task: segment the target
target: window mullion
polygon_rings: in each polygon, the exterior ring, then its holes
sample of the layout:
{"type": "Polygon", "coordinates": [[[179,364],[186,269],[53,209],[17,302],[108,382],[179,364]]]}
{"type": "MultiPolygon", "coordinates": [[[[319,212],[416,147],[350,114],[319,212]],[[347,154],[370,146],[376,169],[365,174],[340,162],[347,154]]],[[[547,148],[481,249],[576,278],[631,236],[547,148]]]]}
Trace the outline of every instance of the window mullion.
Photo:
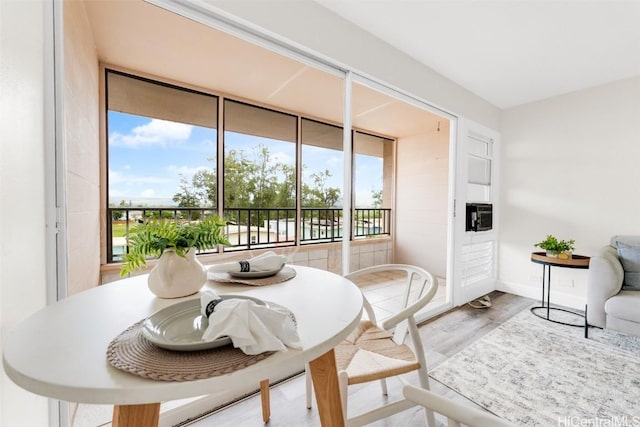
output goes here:
{"type": "MultiPolygon", "coordinates": [[[[218,110],[217,118],[218,122],[217,144],[216,169],[217,170],[216,177],[216,191],[217,213],[220,218],[225,218],[224,213],[225,206],[224,195],[224,145],[225,124],[224,115],[224,97],[220,96],[218,99],[217,111],[218,110]]],[[[224,246],[220,246],[219,251],[224,253],[224,246]]]]}
{"type": "Polygon", "coordinates": [[[296,246],[300,246],[302,238],[302,219],[303,221],[302,212],[302,139],[301,135],[302,131],[302,117],[298,114],[297,119],[296,163],[296,235],[295,242],[296,246]]]}
{"type": "Polygon", "coordinates": [[[350,273],[350,244],[352,232],[352,181],[353,177],[352,170],[352,152],[353,150],[351,132],[352,134],[352,72],[348,71],[345,75],[344,83],[343,126],[343,141],[344,175],[343,221],[342,254],[342,269],[343,275],[350,273]]]}

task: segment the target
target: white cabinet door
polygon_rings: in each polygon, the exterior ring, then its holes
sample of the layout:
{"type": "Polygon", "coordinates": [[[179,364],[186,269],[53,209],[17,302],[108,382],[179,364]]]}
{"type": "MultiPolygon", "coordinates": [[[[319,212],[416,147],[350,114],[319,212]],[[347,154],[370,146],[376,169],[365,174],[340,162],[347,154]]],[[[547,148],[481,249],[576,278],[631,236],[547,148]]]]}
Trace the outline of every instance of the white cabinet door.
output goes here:
{"type": "Polygon", "coordinates": [[[456,307],[495,290],[497,276],[497,229],[499,212],[498,195],[499,133],[466,119],[458,119],[457,140],[456,188],[454,220],[454,255],[453,300],[456,307]],[[493,215],[491,230],[467,230],[467,204],[475,204],[492,205],[493,215]]]}

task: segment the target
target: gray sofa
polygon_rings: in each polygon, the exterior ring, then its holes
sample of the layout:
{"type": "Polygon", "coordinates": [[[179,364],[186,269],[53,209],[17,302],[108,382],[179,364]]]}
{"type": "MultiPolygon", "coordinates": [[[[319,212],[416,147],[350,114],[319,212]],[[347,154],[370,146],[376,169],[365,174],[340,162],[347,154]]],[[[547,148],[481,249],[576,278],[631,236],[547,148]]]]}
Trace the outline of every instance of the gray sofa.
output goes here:
{"type": "Polygon", "coordinates": [[[638,283],[640,279],[640,236],[613,236],[609,246],[605,247],[599,255],[591,258],[588,277],[587,300],[587,321],[589,325],[610,329],[629,334],[640,336],[640,287],[638,283]]]}

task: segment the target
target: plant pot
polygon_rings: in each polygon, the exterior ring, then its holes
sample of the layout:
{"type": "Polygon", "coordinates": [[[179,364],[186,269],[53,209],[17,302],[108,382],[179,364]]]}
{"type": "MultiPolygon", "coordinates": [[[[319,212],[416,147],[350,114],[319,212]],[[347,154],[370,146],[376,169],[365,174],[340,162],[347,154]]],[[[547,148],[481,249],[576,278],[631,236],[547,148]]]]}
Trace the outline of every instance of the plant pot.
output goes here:
{"type": "Polygon", "coordinates": [[[572,252],[568,251],[565,251],[558,254],[558,258],[563,259],[571,259],[572,257],[572,252]]]}
{"type": "Polygon", "coordinates": [[[207,279],[205,267],[195,257],[195,249],[191,248],[184,257],[180,256],[172,249],[166,249],[149,275],[148,280],[148,286],[152,293],[161,298],[177,298],[191,295],[199,291],[206,282],[207,279]]]}

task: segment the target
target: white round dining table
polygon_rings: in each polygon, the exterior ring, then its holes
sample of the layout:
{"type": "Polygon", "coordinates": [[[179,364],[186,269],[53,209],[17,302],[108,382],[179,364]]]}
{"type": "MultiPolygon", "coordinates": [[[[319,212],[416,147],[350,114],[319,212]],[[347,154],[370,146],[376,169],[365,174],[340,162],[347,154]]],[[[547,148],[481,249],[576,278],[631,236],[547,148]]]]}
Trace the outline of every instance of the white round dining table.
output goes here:
{"type": "Polygon", "coordinates": [[[231,373],[200,380],[171,382],[148,379],[115,368],[107,361],[107,347],[112,340],[132,325],[166,307],[188,299],[199,298],[199,294],[177,299],[164,299],[154,296],[147,287],[147,275],[136,276],[97,287],[66,298],[44,308],[25,320],[9,333],[4,345],[3,358],[4,369],[10,379],[23,388],[37,394],[71,402],[114,405],[113,426],[157,426],[161,402],[209,394],[216,390],[232,390],[242,384],[256,384],[266,379],[275,379],[287,373],[291,367],[309,362],[322,426],[344,425],[333,348],[355,328],[361,316],[363,300],[360,290],[350,281],[334,273],[303,266],[289,266],[296,271],[296,277],[280,283],[263,286],[251,286],[208,281],[201,291],[211,288],[220,294],[241,294],[276,303],[290,310],[295,316],[302,349],[278,352],[257,363],[231,373]]]}

